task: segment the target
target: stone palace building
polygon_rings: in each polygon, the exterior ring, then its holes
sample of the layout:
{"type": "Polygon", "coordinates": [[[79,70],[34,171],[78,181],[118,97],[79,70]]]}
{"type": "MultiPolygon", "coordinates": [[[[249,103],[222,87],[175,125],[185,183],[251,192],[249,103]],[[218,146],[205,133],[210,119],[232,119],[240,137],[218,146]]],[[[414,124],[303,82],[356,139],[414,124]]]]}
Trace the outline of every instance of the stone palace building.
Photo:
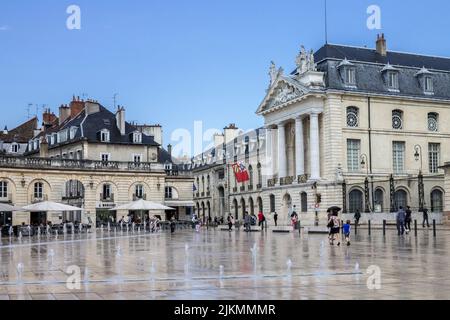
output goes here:
{"type": "Polygon", "coordinates": [[[233,125],[225,128],[223,135],[216,136],[214,148],[194,157],[191,164],[197,191],[194,195],[196,212],[201,216],[225,216],[230,212],[242,221],[244,211],[256,214],[262,210],[269,220],[277,210],[281,223],[287,223],[294,209],[303,221],[311,223],[319,219],[323,225],[328,206],[341,206],[344,213],[351,214],[360,211],[364,216],[393,218],[393,213],[401,206],[411,206],[416,213],[426,206],[441,223],[446,189],[444,184],[443,159],[449,159],[450,117],[450,59],[389,51],[383,34],[379,36],[373,49],[327,44],[314,53],[302,48],[296,60],[296,69],[288,74],[272,63],[270,70],[270,85],[256,113],[264,119],[265,127],[246,133],[240,131],[233,125]],[[237,162],[244,163],[250,174],[250,182],[238,185],[230,166],[237,162]]]}
{"type": "Polygon", "coordinates": [[[52,213],[31,213],[24,212],[0,213],[0,225],[36,224],[50,222],[58,224],[64,221],[80,221],[86,223],[104,222],[130,216],[137,218],[140,213],[126,212],[112,212],[108,209],[139,199],[144,199],[167,205],[175,209],[167,212],[152,212],[165,220],[174,215],[179,219],[190,217],[193,205],[192,187],[193,181],[189,172],[184,171],[183,166],[176,164],[172,158],[170,144],[166,151],[162,146],[162,126],[136,126],[125,121],[125,109],[121,106],[114,114],[95,101],[84,101],[74,97],[69,106],[64,105],[59,108],[59,117],[48,110],[44,111],[42,128],[38,130],[35,118],[7,133],[7,128],[0,137],[0,146],[4,146],[0,151],[0,202],[22,207],[28,204],[47,200],[83,208],[84,212],[52,213]],[[14,145],[18,145],[19,149],[14,149],[14,145]]]}

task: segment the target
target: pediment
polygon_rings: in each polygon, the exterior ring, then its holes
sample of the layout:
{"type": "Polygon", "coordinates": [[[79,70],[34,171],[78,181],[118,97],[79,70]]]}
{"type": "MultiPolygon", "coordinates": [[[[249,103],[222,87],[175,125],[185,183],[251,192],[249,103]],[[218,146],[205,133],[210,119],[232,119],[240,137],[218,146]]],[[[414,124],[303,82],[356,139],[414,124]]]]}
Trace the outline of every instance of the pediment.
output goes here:
{"type": "Polygon", "coordinates": [[[308,91],[308,89],[299,83],[294,80],[290,79],[286,77],[280,77],[274,83],[268,90],[266,96],[257,111],[258,114],[263,112],[283,105],[299,98],[306,94],[308,91]]]}

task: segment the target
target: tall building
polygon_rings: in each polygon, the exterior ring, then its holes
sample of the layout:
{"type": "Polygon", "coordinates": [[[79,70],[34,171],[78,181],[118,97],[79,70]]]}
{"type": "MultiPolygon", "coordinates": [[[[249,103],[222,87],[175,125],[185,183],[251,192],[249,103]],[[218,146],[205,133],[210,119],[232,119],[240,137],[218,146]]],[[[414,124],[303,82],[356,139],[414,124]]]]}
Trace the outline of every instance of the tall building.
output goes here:
{"type": "MultiPolygon", "coordinates": [[[[42,128],[29,137],[28,141],[23,141],[23,157],[13,157],[9,155],[0,155],[0,202],[9,203],[20,207],[28,204],[47,200],[76,206],[85,209],[80,213],[1,213],[0,218],[0,225],[10,224],[17,225],[22,223],[31,224],[50,222],[58,224],[62,221],[82,221],[86,223],[105,222],[129,216],[133,219],[142,219],[142,212],[109,211],[116,206],[139,199],[143,199],[167,205],[174,209],[166,212],[158,212],[146,213],[160,215],[162,219],[168,219],[174,216],[179,219],[190,219],[193,205],[192,198],[192,190],[193,180],[183,166],[177,164],[171,153],[171,146],[167,150],[155,141],[154,135],[149,135],[125,120],[125,107],[120,107],[113,113],[94,100],[84,101],[74,97],[71,103],[60,107],[58,117],[48,110],[44,111],[42,128]]],[[[161,126],[154,126],[162,131],[161,126]]]]}
{"type": "MultiPolygon", "coordinates": [[[[288,223],[290,213],[295,209],[303,221],[324,220],[328,207],[336,205],[342,207],[344,213],[362,212],[374,215],[393,212],[401,206],[410,206],[417,211],[425,207],[438,214],[443,212],[444,186],[443,171],[439,168],[444,159],[450,159],[448,144],[450,127],[446,121],[450,115],[450,59],[389,51],[385,36],[378,36],[375,49],[326,44],[317,51],[307,52],[303,47],[297,57],[295,70],[288,74],[272,63],[270,70],[270,85],[256,114],[264,118],[265,126],[257,135],[259,142],[257,161],[239,157],[239,151],[232,146],[225,148],[234,155],[226,157],[224,169],[228,170],[231,163],[241,160],[248,167],[262,166],[262,190],[256,193],[245,184],[226,195],[226,214],[231,213],[241,220],[243,211],[252,211],[253,203],[270,218],[276,210],[281,223],[288,223]]],[[[205,171],[198,167],[209,152],[194,158],[194,175],[202,181],[205,171]]],[[[206,199],[195,197],[197,210],[202,214],[203,203],[206,199]]],[[[248,133],[237,137],[237,142],[244,141],[251,139],[248,133]]],[[[219,145],[213,153],[217,154],[223,147],[219,145]]],[[[223,212],[215,210],[212,214],[217,216],[223,212]]],[[[217,166],[223,161],[215,159],[217,166]]],[[[214,195],[216,190],[209,190],[214,195]]]]}

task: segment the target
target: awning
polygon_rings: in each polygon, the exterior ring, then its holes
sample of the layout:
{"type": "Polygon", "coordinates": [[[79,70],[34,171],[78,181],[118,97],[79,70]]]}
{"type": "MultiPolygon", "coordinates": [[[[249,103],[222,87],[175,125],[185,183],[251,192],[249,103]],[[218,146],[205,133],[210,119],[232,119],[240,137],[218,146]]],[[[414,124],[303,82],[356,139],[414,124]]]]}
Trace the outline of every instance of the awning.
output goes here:
{"type": "Polygon", "coordinates": [[[167,206],[174,207],[194,207],[195,205],[196,204],[192,201],[186,201],[173,200],[169,201],[165,201],[165,205],[167,206]]]}

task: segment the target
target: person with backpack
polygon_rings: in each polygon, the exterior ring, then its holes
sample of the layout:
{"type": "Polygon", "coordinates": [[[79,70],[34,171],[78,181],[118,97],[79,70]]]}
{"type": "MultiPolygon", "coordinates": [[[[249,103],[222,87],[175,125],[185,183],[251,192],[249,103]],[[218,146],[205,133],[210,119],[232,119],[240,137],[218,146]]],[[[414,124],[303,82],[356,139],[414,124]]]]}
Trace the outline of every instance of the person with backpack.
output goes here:
{"type": "Polygon", "coordinates": [[[340,229],[341,225],[340,224],[340,220],[337,212],[333,212],[328,223],[328,227],[330,228],[329,241],[330,239],[330,245],[334,245],[334,241],[338,241],[337,245],[340,246],[340,229]]]}

